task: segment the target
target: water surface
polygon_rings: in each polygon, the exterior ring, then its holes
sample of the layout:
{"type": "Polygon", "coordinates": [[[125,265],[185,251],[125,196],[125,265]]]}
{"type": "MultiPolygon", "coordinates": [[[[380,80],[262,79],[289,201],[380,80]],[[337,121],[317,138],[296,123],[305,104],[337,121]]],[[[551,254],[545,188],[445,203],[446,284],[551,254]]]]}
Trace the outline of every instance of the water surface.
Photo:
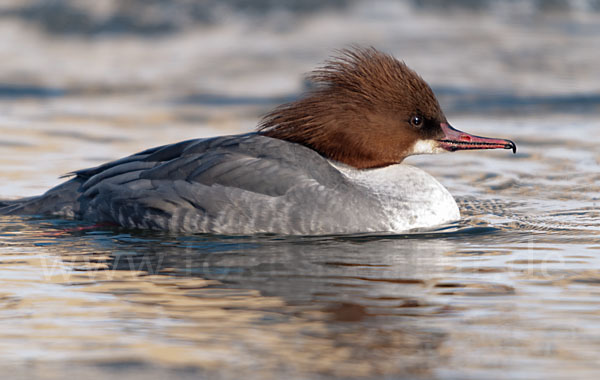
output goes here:
{"type": "MultiPolygon", "coordinates": [[[[0,220],[1,260],[0,322],[3,332],[0,345],[4,366],[15,366],[23,376],[39,375],[36,371],[93,371],[103,377],[115,372],[127,376],[196,376],[203,373],[232,379],[240,372],[254,378],[406,377],[417,378],[541,378],[592,377],[600,368],[595,355],[600,344],[600,291],[600,250],[597,153],[593,143],[561,132],[567,120],[555,117],[555,136],[528,135],[540,122],[531,118],[511,127],[509,121],[499,122],[520,147],[516,157],[506,152],[474,152],[410,159],[440,179],[456,195],[464,218],[459,222],[430,231],[419,231],[402,235],[370,235],[317,237],[176,235],[95,227],[82,222],[40,218],[4,217],[0,220]]],[[[465,129],[490,132],[499,126],[474,117],[455,120],[465,129]]],[[[579,128],[597,139],[598,125],[579,128]]]]}
{"type": "Polygon", "coordinates": [[[600,371],[597,353],[600,348],[600,130],[597,65],[598,19],[594,12],[536,14],[535,10],[496,9],[491,13],[404,6],[380,0],[376,6],[350,5],[296,18],[241,19],[230,15],[227,22],[192,26],[182,31],[155,29],[152,37],[103,35],[101,18],[86,31],[56,32],[57,19],[38,30],[31,25],[46,9],[31,2],[28,13],[2,12],[0,50],[7,58],[0,65],[0,198],[35,195],[62,181],[58,176],[155,146],[184,139],[249,131],[270,107],[298,96],[305,86],[300,76],[336,48],[355,42],[374,45],[402,57],[433,84],[452,126],[475,134],[509,138],[517,143],[518,151],[463,152],[409,158],[406,163],[419,166],[436,177],[458,199],[462,220],[433,230],[394,235],[325,236],[321,237],[177,235],[94,226],[84,222],[37,217],[0,217],[0,371],[17,379],[61,379],[67,376],[138,379],[184,378],[317,379],[347,378],[474,379],[596,379],[600,371]],[[13,19],[10,15],[26,15],[28,20],[13,19]]]}

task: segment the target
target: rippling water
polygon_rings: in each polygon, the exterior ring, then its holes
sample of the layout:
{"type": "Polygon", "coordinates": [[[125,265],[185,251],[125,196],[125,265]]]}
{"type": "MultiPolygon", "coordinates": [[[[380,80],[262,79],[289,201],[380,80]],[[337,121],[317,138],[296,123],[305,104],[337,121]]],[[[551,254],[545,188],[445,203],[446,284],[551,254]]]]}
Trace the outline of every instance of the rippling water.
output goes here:
{"type": "Polygon", "coordinates": [[[21,39],[28,49],[15,50],[17,43],[0,39],[0,51],[11,58],[0,63],[0,198],[39,194],[60,181],[57,176],[150,147],[184,139],[252,130],[258,117],[272,106],[295,97],[303,87],[298,75],[323,59],[330,49],[351,42],[369,43],[397,54],[431,81],[453,126],[475,134],[510,138],[518,144],[516,156],[506,151],[468,152],[408,158],[407,163],[421,167],[439,179],[457,199],[463,216],[459,222],[433,230],[396,235],[327,236],[323,237],[176,235],[93,226],[83,222],[35,217],[0,217],[0,370],[12,378],[60,379],[67,375],[103,378],[283,378],[596,379],[600,371],[597,353],[600,348],[600,130],[597,64],[595,15],[504,20],[483,14],[425,13],[381,1],[382,8],[355,7],[342,16],[326,13],[291,22],[271,21],[263,29],[243,24],[204,26],[164,38],[80,39],[34,32],[17,21],[0,21],[2,35],[21,39]],[[453,46],[466,47],[458,54],[453,46]]]}
{"type": "MultiPolygon", "coordinates": [[[[457,196],[463,217],[460,222],[434,230],[401,235],[304,237],[262,236],[255,237],[179,236],[96,227],[80,222],[38,218],[4,217],[0,220],[1,263],[0,268],[0,313],[2,365],[25,377],[81,372],[106,377],[114,373],[130,377],[199,376],[234,378],[241,372],[252,378],[386,377],[437,378],[593,378],[600,370],[596,355],[600,342],[600,240],[598,151],[595,145],[600,125],[583,118],[555,115],[551,120],[531,118],[519,121],[458,118],[453,123],[463,129],[488,134],[499,129],[518,143],[519,153],[515,156],[504,151],[459,153],[410,159],[440,179],[457,196]],[[540,124],[554,133],[541,133],[540,124]],[[580,137],[571,133],[576,124],[580,137]]],[[[37,172],[34,156],[22,164],[37,172]]],[[[2,159],[2,167],[12,167],[9,159],[2,159]]],[[[22,150],[17,143],[5,149],[22,150]]]]}

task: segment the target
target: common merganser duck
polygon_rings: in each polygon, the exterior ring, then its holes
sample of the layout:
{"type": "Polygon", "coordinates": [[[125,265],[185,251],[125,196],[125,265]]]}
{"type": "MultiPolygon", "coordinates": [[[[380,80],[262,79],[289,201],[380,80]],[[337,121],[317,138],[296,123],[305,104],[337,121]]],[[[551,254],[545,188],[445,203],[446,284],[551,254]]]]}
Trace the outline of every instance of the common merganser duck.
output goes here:
{"type": "Polygon", "coordinates": [[[516,145],[510,140],[474,136],[454,129],[447,121],[432,90],[424,80],[402,62],[373,48],[352,48],[343,51],[309,76],[315,86],[303,97],[275,109],[264,117],[255,133],[190,140],[157,147],[95,167],[70,173],[73,178],[36,197],[4,202],[0,214],[48,214],[97,222],[107,222],[130,228],[156,229],[184,233],[248,234],[265,233],[308,235],[378,232],[404,232],[411,229],[432,227],[460,219],[459,209],[451,194],[437,181],[423,170],[401,163],[407,156],[461,150],[502,148],[516,150],[516,145]]]}

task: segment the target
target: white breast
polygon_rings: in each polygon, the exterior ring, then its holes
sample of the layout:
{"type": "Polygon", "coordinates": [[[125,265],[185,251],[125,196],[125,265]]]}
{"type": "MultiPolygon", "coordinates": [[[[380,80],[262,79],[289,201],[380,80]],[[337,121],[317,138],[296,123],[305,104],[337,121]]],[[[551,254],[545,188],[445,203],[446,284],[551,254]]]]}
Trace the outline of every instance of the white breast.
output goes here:
{"type": "Polygon", "coordinates": [[[350,181],[376,197],[380,203],[383,211],[388,219],[390,231],[401,232],[416,228],[428,228],[460,219],[460,213],[457,205],[451,194],[433,177],[424,171],[414,166],[399,164],[377,169],[359,170],[337,163],[332,162],[350,181]]]}

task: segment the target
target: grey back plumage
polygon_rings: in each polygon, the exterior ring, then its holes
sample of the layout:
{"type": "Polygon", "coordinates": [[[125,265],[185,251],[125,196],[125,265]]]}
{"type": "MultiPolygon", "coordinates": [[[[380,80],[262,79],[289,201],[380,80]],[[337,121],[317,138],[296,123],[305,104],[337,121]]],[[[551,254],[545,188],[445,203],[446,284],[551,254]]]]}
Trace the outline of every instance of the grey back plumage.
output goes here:
{"type": "Polygon", "coordinates": [[[359,232],[380,230],[376,202],[347,181],[346,177],[315,151],[300,145],[253,133],[249,134],[190,140],[154,148],[106,164],[72,173],[75,177],[50,190],[42,196],[10,202],[0,208],[0,214],[53,214],[101,222],[110,222],[133,228],[146,228],[195,233],[226,233],[245,234],[258,233],[314,234],[359,232]]]}

